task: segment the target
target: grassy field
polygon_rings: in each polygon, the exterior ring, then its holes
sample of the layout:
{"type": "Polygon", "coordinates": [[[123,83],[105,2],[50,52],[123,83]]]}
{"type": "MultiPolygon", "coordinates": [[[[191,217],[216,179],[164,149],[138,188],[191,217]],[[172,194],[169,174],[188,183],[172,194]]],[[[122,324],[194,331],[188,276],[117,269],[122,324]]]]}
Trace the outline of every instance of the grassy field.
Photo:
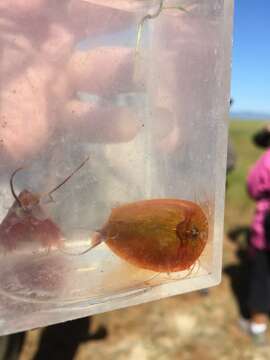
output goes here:
{"type": "Polygon", "coordinates": [[[249,225],[254,206],[253,201],[248,196],[246,192],[246,178],[249,168],[258,158],[264,150],[257,147],[253,144],[252,139],[253,135],[260,129],[262,128],[265,122],[259,121],[242,121],[232,120],[230,126],[230,136],[237,156],[236,167],[234,171],[228,176],[228,187],[226,197],[225,228],[225,230],[230,230],[236,226],[249,225]]]}

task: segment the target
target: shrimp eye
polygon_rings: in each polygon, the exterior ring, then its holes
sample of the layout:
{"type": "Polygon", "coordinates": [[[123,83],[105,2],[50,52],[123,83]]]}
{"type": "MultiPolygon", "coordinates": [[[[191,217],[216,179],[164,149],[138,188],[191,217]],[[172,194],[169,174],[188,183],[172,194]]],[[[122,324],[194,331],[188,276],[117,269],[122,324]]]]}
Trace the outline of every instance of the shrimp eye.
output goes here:
{"type": "Polygon", "coordinates": [[[186,232],[189,237],[190,235],[193,240],[197,238],[199,234],[199,230],[193,225],[192,225],[191,229],[186,231],[186,232]]]}
{"type": "Polygon", "coordinates": [[[189,221],[187,222],[182,222],[178,224],[176,228],[176,232],[178,237],[181,241],[195,240],[197,239],[199,235],[199,231],[197,227],[193,224],[191,225],[189,221]]]}

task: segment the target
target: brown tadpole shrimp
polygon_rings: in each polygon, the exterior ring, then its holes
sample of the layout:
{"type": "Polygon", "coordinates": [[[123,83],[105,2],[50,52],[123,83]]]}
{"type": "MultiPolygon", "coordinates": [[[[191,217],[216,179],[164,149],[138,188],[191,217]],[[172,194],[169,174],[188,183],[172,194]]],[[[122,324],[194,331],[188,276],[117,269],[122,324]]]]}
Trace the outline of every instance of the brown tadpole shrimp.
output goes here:
{"type": "Polygon", "coordinates": [[[138,267],[161,273],[177,272],[191,269],[199,258],[205,247],[208,239],[209,225],[207,217],[199,205],[191,201],[174,199],[155,199],[140,201],[123,205],[113,209],[109,218],[104,227],[100,230],[94,242],[94,247],[103,241],[117,256],[138,267]]]}
{"type": "Polygon", "coordinates": [[[41,203],[41,199],[47,196],[53,201],[52,194],[65,184],[74,174],[80,170],[89,159],[88,156],[76,169],[59,184],[50,191],[46,193],[34,193],[25,189],[17,195],[13,184],[15,175],[24,168],[17,168],[12,174],[10,180],[10,186],[11,192],[15,200],[4,219],[0,225],[0,245],[2,245],[6,251],[11,251],[15,249],[23,243],[30,242],[39,242],[43,248],[50,250],[53,247],[59,248],[63,246],[64,238],[59,226],[47,215],[41,203]]]}

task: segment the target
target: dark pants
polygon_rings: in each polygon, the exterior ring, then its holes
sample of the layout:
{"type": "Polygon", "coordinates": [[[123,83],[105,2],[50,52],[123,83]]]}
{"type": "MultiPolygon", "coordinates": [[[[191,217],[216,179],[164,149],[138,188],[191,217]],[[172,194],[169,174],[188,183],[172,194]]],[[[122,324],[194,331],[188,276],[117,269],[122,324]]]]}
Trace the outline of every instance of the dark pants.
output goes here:
{"type": "Polygon", "coordinates": [[[263,250],[256,250],[253,255],[251,259],[250,266],[250,283],[248,303],[249,310],[253,313],[268,313],[270,310],[270,252],[263,250]]]}

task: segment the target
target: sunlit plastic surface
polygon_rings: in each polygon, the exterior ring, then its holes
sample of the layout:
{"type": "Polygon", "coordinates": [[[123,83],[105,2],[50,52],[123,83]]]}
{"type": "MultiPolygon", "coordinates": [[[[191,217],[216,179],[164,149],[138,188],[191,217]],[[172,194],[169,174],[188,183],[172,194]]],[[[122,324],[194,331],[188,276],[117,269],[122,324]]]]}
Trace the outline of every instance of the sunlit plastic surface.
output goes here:
{"type": "Polygon", "coordinates": [[[220,0],[199,1],[111,0],[30,1],[24,2],[14,0],[0,5],[1,34],[0,177],[0,252],[0,335],[10,333],[115,309],[215,285],[220,281],[226,151],[227,115],[229,100],[232,2],[220,0]],[[178,254],[173,252],[177,244],[178,254]]]}

